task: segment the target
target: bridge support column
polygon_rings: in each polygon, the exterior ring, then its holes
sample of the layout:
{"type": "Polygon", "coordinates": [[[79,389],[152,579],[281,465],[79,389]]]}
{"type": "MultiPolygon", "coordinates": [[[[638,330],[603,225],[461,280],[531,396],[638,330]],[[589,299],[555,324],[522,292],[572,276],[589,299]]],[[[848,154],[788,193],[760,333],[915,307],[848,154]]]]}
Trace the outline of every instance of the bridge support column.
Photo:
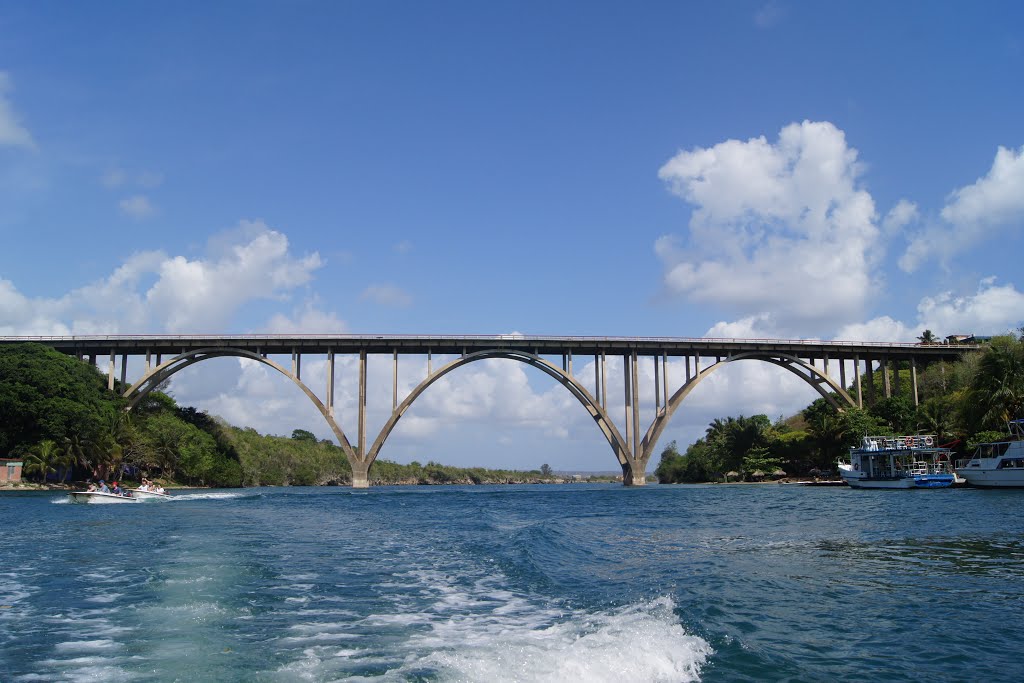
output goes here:
{"type": "Polygon", "coordinates": [[[623,484],[626,486],[642,486],[646,485],[646,471],[647,459],[634,459],[627,456],[627,462],[622,464],[623,476],[623,484]]]}
{"type": "Polygon", "coordinates": [[[362,489],[369,488],[369,480],[368,475],[369,465],[363,462],[351,461],[352,475],[352,488],[357,489],[362,489]]]}

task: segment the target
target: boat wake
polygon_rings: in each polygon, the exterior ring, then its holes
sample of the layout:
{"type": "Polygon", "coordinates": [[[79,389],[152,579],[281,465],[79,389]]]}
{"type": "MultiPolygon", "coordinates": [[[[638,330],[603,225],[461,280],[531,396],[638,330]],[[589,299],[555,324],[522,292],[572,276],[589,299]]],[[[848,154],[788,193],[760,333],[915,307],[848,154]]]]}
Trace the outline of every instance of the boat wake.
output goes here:
{"type": "Polygon", "coordinates": [[[283,679],[299,678],[314,679],[377,680],[382,673],[387,680],[492,681],[554,681],[577,680],[616,683],[660,681],[700,681],[700,670],[714,651],[706,640],[686,632],[675,613],[675,601],[667,597],[604,610],[569,609],[542,598],[505,590],[485,580],[468,589],[450,584],[450,577],[428,570],[404,576],[434,595],[434,602],[417,610],[399,609],[348,621],[336,614],[309,614],[314,618],[292,626],[290,634],[278,643],[302,656],[277,671],[283,679]],[[367,643],[358,633],[389,633],[386,644],[367,643]]]}
{"type": "Polygon", "coordinates": [[[181,494],[173,492],[168,500],[177,501],[208,500],[217,500],[260,497],[259,493],[248,493],[237,491],[226,492],[222,491],[187,493],[181,494]]]}

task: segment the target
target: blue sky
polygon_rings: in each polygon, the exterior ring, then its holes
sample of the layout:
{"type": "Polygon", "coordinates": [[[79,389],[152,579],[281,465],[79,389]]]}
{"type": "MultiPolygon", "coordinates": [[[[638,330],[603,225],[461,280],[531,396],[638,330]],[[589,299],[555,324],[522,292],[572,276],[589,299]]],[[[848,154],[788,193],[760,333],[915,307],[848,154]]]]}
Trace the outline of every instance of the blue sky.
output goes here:
{"type": "MultiPolygon", "coordinates": [[[[445,2],[1,3],[0,25],[0,334],[301,332],[778,337],[912,341],[921,331],[999,333],[1024,324],[1020,255],[1024,245],[1023,10],[1019,3],[772,2],[445,2]]],[[[510,466],[612,469],[615,463],[592,423],[561,389],[517,367],[494,363],[460,373],[421,400],[397,429],[381,457],[510,466]]],[[[226,359],[174,380],[176,398],[274,434],[304,426],[326,437],[330,430],[284,379],[226,359]]],[[[695,391],[665,437],[690,442],[715,415],[788,414],[810,401],[814,392],[766,368],[736,365],[695,391]]]]}

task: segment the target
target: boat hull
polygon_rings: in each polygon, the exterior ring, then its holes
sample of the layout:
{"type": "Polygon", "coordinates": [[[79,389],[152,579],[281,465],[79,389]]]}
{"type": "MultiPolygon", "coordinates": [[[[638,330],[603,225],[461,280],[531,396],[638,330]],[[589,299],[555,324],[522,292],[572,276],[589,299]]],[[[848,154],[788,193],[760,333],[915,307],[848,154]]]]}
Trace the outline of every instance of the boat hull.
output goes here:
{"type": "Polygon", "coordinates": [[[988,488],[1024,488],[1024,469],[1016,468],[1012,470],[1006,469],[970,469],[962,470],[958,473],[965,479],[970,486],[988,488]]]}
{"type": "Polygon", "coordinates": [[[875,478],[864,476],[862,472],[853,469],[848,465],[840,465],[840,473],[844,482],[853,488],[876,489],[903,489],[926,488],[945,488],[953,485],[955,478],[953,474],[918,474],[899,477],[875,478]]]}
{"type": "Polygon", "coordinates": [[[166,500],[171,497],[169,494],[152,491],[148,491],[136,489],[130,489],[133,496],[141,501],[166,500]]]}
{"type": "Polygon", "coordinates": [[[121,496],[109,493],[86,491],[69,492],[72,502],[78,503],[101,504],[139,503],[137,499],[131,497],[121,496]]]}
{"type": "Polygon", "coordinates": [[[951,487],[956,481],[956,477],[951,474],[930,474],[915,477],[915,488],[944,488],[951,487]]]}
{"type": "Polygon", "coordinates": [[[849,479],[844,479],[849,486],[853,488],[874,489],[905,489],[916,488],[913,478],[891,479],[861,479],[851,478],[849,479]]]}

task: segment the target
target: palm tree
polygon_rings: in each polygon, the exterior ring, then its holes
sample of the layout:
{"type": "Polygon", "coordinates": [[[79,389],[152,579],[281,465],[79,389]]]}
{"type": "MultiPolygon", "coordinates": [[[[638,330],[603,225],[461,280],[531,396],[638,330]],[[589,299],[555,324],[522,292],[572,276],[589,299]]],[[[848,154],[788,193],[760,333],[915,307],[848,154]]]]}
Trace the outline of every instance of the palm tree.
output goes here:
{"type": "Polygon", "coordinates": [[[919,342],[923,345],[929,345],[938,343],[938,339],[930,329],[926,329],[918,338],[919,342]]]}
{"type": "Polygon", "coordinates": [[[1003,429],[1009,420],[1024,415],[1024,343],[1010,336],[994,338],[980,359],[976,373],[967,392],[966,411],[974,429],[1003,429]]]}
{"type": "Polygon", "coordinates": [[[25,460],[25,473],[30,474],[38,474],[41,480],[45,483],[48,475],[57,473],[62,468],[69,464],[57,443],[51,440],[44,440],[32,448],[25,460]]]}
{"type": "Polygon", "coordinates": [[[71,436],[65,437],[61,446],[64,457],[70,465],[77,465],[88,471],[90,475],[93,474],[93,462],[90,456],[90,442],[77,434],[72,434],[71,436]]]}

